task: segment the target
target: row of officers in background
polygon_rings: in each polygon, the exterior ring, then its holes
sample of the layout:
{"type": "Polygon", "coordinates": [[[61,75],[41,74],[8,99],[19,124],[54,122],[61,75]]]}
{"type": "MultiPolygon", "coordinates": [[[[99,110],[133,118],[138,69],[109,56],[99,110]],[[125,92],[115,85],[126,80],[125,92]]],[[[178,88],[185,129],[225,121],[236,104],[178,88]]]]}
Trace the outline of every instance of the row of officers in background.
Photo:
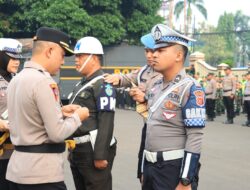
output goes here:
{"type": "Polygon", "coordinates": [[[225,75],[224,77],[218,77],[211,73],[208,74],[207,77],[202,80],[196,76],[196,78],[204,88],[206,96],[206,105],[207,121],[214,121],[214,118],[226,112],[226,119],[224,124],[233,124],[235,116],[241,113],[247,113],[247,121],[242,126],[250,126],[250,73],[246,73],[242,78],[242,80],[238,80],[238,76],[234,76],[230,67],[229,66],[224,69],[225,75]]]}

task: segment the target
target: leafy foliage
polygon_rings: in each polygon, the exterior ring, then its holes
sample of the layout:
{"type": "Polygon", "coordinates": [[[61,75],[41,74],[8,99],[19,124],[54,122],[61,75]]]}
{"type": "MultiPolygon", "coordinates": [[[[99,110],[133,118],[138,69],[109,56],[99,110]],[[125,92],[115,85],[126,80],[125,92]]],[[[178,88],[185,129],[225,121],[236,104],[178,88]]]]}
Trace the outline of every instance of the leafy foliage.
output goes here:
{"type": "Polygon", "coordinates": [[[163,21],[163,18],[157,15],[156,14],[160,6],[161,2],[161,0],[150,0],[152,1],[144,0],[122,0],[121,9],[122,16],[125,18],[124,23],[127,33],[127,37],[126,37],[130,43],[139,43],[139,40],[141,36],[145,34],[150,32],[152,26],[163,21]]]}
{"type": "MultiPolygon", "coordinates": [[[[233,51],[230,51],[226,49],[227,45],[226,41],[224,37],[220,35],[201,35],[197,37],[197,38],[201,45],[197,46],[196,49],[198,51],[205,53],[205,56],[206,62],[214,66],[216,66],[221,63],[223,62],[232,63],[233,61],[233,51]]],[[[201,27],[198,32],[202,34],[203,31],[205,31],[209,33],[213,33],[216,32],[216,28],[212,26],[206,25],[203,23],[201,26],[201,27]]]]}
{"type": "Polygon", "coordinates": [[[194,7],[203,15],[206,20],[207,18],[207,11],[205,7],[204,8],[204,4],[203,0],[187,0],[186,10],[185,10],[185,6],[184,1],[186,0],[179,0],[176,4],[174,9],[174,13],[177,19],[179,19],[180,15],[182,12],[186,11],[187,15],[187,20],[188,26],[185,32],[189,31],[189,28],[191,24],[193,13],[193,9],[194,7]]]}
{"type": "Polygon", "coordinates": [[[147,0],[68,0],[16,0],[0,0],[0,14],[1,18],[0,23],[0,35],[17,38],[28,37],[32,37],[37,29],[42,26],[47,26],[59,29],[70,34],[73,37],[77,39],[87,35],[99,38],[104,45],[117,44],[126,39],[131,43],[138,43],[140,36],[149,32],[153,25],[162,21],[162,18],[155,15],[160,6],[160,0],[149,1],[147,0]]]}
{"type": "Polygon", "coordinates": [[[225,11],[224,15],[220,16],[219,19],[217,29],[218,32],[225,33],[222,36],[225,38],[226,42],[226,46],[227,50],[232,51],[233,51],[235,44],[235,34],[233,33],[234,29],[234,15],[231,13],[226,13],[225,11]],[[231,32],[231,33],[227,32],[224,31],[231,31],[231,32]]]}

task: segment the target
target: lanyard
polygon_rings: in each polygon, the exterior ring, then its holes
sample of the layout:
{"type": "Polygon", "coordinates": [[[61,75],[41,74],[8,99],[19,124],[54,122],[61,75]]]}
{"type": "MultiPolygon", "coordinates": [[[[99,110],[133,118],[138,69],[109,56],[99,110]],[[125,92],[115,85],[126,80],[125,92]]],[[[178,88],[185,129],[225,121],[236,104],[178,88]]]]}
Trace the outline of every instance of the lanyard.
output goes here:
{"type": "Polygon", "coordinates": [[[191,83],[192,81],[192,79],[188,78],[187,78],[183,80],[169,88],[167,91],[162,94],[154,104],[154,105],[151,106],[149,110],[149,113],[148,120],[150,119],[152,115],[157,109],[162,102],[166,97],[167,96],[175,89],[187,83],[191,83]]]}
{"type": "MultiPolygon", "coordinates": [[[[81,88],[80,88],[74,96],[74,97],[70,103],[72,104],[74,101],[77,95],[82,91],[88,87],[91,86],[97,81],[104,78],[102,75],[100,76],[98,76],[93,79],[86,84],[81,88]]],[[[68,98],[69,100],[71,98],[72,94],[70,94],[68,98]]]]}

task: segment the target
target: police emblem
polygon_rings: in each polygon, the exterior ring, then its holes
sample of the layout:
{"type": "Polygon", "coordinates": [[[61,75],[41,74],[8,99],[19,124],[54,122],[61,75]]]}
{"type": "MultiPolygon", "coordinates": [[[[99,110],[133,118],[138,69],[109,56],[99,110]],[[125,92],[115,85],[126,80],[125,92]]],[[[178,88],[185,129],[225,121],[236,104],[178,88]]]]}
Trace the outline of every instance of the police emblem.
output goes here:
{"type": "Polygon", "coordinates": [[[85,96],[85,92],[82,92],[80,95],[80,97],[84,97],[85,96]]]}
{"type": "Polygon", "coordinates": [[[113,89],[111,85],[110,84],[106,84],[108,85],[105,85],[105,93],[109,96],[111,96],[113,93],[113,89]]]}
{"type": "Polygon", "coordinates": [[[181,79],[181,75],[177,75],[174,80],[174,82],[178,83],[181,79]]]}
{"type": "Polygon", "coordinates": [[[21,52],[22,50],[22,49],[21,45],[18,45],[17,48],[17,52],[21,52]]]}
{"type": "Polygon", "coordinates": [[[196,98],[196,104],[199,106],[203,106],[205,103],[204,96],[204,92],[201,90],[197,90],[193,92],[195,93],[194,94],[196,98]]]}
{"type": "Polygon", "coordinates": [[[176,109],[177,106],[171,101],[169,100],[167,101],[166,101],[165,105],[164,103],[165,108],[169,110],[173,110],[176,109]]]}
{"type": "Polygon", "coordinates": [[[156,41],[160,40],[160,39],[162,36],[162,34],[159,28],[157,27],[159,26],[157,26],[154,32],[154,35],[153,36],[156,41]]]}

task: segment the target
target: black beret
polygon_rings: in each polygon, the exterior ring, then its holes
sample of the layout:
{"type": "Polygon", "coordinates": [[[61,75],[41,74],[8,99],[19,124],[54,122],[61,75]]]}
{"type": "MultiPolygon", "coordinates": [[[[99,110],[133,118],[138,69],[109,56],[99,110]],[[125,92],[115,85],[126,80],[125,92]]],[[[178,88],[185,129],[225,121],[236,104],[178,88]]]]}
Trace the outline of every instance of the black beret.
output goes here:
{"type": "Polygon", "coordinates": [[[56,43],[62,47],[65,51],[65,56],[70,56],[74,54],[73,50],[69,47],[72,47],[72,42],[69,36],[65,33],[61,31],[51,28],[46,27],[42,27],[37,30],[36,35],[33,39],[35,41],[47,41],[56,43]]]}

